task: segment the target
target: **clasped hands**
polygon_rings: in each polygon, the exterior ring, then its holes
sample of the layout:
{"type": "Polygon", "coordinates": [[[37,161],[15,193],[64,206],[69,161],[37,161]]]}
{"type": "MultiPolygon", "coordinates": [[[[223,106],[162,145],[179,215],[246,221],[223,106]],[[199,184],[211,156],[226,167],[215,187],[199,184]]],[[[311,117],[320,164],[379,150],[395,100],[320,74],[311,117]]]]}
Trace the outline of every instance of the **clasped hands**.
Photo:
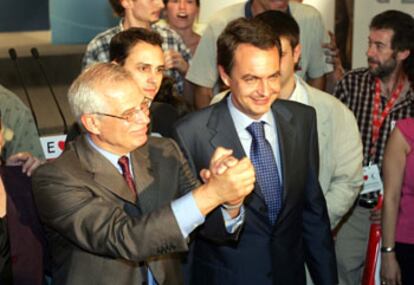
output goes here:
{"type": "Polygon", "coordinates": [[[216,195],[220,205],[225,204],[232,211],[238,213],[239,209],[245,198],[248,195],[254,190],[255,174],[254,168],[249,158],[246,157],[239,160],[232,155],[233,151],[219,146],[215,151],[210,161],[209,169],[204,169],[200,171],[200,175],[203,181],[215,190],[213,194],[216,195]]]}

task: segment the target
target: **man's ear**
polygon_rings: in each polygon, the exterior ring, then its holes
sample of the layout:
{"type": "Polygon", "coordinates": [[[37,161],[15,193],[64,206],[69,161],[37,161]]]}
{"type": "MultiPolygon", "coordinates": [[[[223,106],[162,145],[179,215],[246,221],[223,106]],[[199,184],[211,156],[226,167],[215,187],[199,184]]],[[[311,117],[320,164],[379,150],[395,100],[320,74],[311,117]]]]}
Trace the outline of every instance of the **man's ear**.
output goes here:
{"type": "Polygon", "coordinates": [[[124,9],[130,8],[131,6],[131,2],[133,1],[129,0],[119,0],[119,2],[124,9]]]}
{"type": "Polygon", "coordinates": [[[397,59],[401,61],[403,61],[407,58],[408,58],[410,54],[410,50],[406,49],[408,50],[405,50],[397,52],[397,59]]]}
{"type": "Polygon", "coordinates": [[[86,130],[87,132],[92,134],[99,135],[100,133],[100,126],[101,124],[100,120],[96,118],[97,117],[91,114],[83,114],[80,119],[83,126],[86,130]]]}
{"type": "Polygon", "coordinates": [[[227,87],[230,87],[231,78],[230,77],[226,72],[223,67],[224,66],[218,65],[218,69],[220,77],[224,83],[227,87]]]}
{"type": "Polygon", "coordinates": [[[293,48],[293,52],[294,60],[295,65],[298,64],[299,60],[300,60],[301,52],[301,44],[298,43],[296,46],[296,47],[293,48]]]}

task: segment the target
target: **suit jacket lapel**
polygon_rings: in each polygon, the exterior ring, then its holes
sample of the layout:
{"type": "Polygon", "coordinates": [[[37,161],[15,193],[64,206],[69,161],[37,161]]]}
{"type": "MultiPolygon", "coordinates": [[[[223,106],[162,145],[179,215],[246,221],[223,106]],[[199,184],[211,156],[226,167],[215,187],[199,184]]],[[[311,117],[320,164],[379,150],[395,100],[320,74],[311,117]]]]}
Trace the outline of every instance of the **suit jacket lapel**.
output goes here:
{"type": "Polygon", "coordinates": [[[278,99],[272,106],[272,110],[275,118],[277,129],[278,135],[279,147],[281,159],[281,171],[283,179],[283,202],[282,210],[278,218],[279,221],[284,212],[283,210],[285,207],[288,196],[287,189],[291,179],[295,178],[290,176],[287,171],[295,168],[295,162],[287,158],[292,157],[295,147],[296,143],[296,131],[292,126],[291,121],[294,115],[284,105],[280,104],[278,99]]]}
{"type": "Polygon", "coordinates": [[[118,171],[108,160],[99,153],[91,146],[87,140],[86,136],[83,135],[77,143],[77,150],[81,163],[85,169],[91,173],[95,182],[104,188],[110,191],[121,198],[125,200],[135,204],[135,199],[122,175],[118,171]]]}
{"type": "Polygon", "coordinates": [[[140,207],[144,213],[148,212],[152,209],[154,209],[157,202],[157,196],[154,191],[150,191],[151,187],[155,182],[153,171],[154,163],[150,161],[149,156],[148,144],[144,145],[131,153],[131,160],[133,168],[134,175],[137,193],[138,193],[138,203],[140,207]]]}
{"type": "Polygon", "coordinates": [[[214,149],[220,146],[231,149],[233,149],[233,154],[236,158],[240,159],[246,156],[237,134],[234,124],[233,120],[228,109],[226,96],[223,100],[216,104],[212,111],[210,118],[207,124],[207,126],[211,133],[211,137],[210,141],[214,149]]]}

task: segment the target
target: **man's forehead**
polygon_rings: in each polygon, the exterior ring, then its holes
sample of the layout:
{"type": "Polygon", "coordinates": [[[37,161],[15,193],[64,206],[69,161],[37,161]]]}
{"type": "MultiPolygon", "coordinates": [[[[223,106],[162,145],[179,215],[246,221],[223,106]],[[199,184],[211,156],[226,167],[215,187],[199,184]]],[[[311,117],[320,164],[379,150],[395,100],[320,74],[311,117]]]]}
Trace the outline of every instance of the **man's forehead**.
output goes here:
{"type": "Polygon", "coordinates": [[[269,48],[263,48],[257,47],[251,44],[248,44],[244,43],[239,45],[236,49],[234,53],[234,62],[235,66],[239,61],[245,64],[248,62],[254,62],[258,55],[262,56],[266,55],[265,56],[269,57],[269,59],[278,58],[280,57],[278,49],[274,46],[269,48]]]}
{"type": "Polygon", "coordinates": [[[146,42],[140,41],[135,44],[129,51],[129,56],[134,55],[132,56],[137,56],[144,55],[150,53],[153,55],[151,56],[156,58],[154,59],[163,59],[163,51],[161,47],[160,46],[151,44],[146,42]]]}
{"type": "Polygon", "coordinates": [[[391,41],[394,34],[394,31],[391,29],[370,29],[369,38],[371,40],[385,42],[389,42],[391,41]]]}
{"type": "Polygon", "coordinates": [[[98,87],[97,90],[101,96],[103,100],[117,100],[122,99],[127,97],[131,94],[135,94],[139,93],[139,89],[137,84],[132,78],[128,78],[128,79],[121,80],[116,82],[107,82],[98,87]]]}

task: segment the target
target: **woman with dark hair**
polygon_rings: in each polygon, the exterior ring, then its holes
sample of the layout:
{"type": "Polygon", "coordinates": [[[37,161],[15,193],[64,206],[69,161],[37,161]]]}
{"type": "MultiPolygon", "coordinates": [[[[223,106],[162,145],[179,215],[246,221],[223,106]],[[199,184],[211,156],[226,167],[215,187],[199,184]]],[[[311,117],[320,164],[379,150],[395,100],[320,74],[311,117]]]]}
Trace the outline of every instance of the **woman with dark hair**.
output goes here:
{"type": "Polygon", "coordinates": [[[165,8],[166,12],[165,14],[168,25],[180,35],[183,40],[185,44],[190,50],[193,55],[197,47],[200,40],[200,35],[194,31],[194,24],[199,14],[200,0],[164,0],[165,8]]]}

